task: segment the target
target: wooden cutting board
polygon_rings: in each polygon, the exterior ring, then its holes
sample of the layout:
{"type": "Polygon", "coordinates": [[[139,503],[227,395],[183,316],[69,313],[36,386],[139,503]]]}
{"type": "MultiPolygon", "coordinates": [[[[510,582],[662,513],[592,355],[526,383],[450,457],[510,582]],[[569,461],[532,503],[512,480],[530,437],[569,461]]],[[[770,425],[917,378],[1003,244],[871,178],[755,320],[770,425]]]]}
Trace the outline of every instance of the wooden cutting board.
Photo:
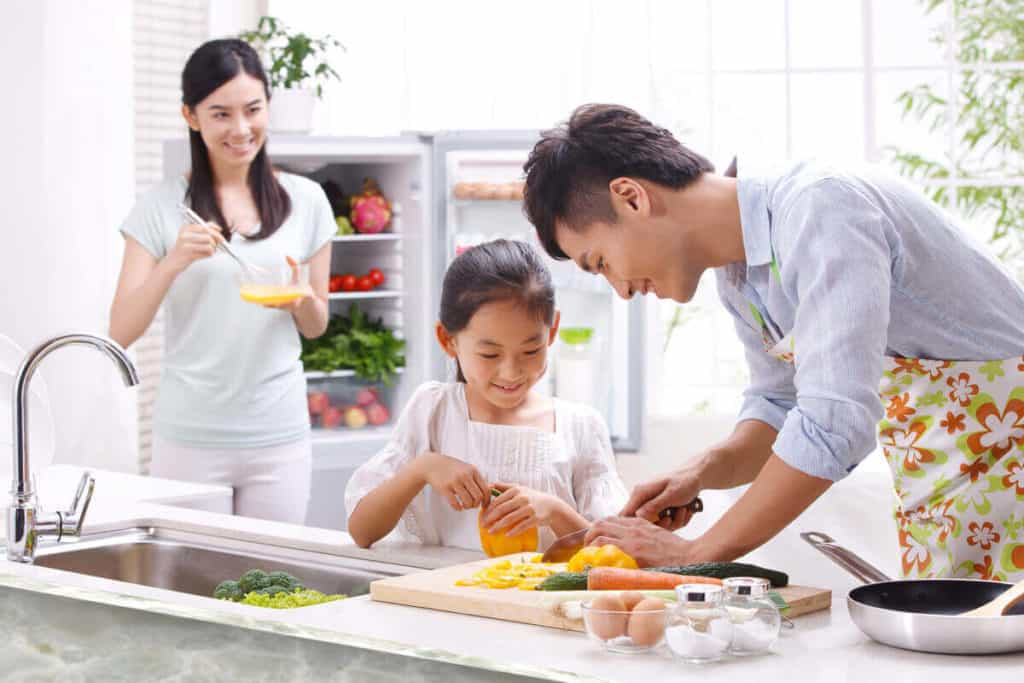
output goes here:
{"type": "MultiPolygon", "coordinates": [[[[568,630],[583,631],[582,622],[567,619],[558,612],[558,605],[567,599],[556,592],[532,591],[513,589],[494,589],[471,586],[455,586],[455,581],[471,577],[473,573],[499,560],[489,559],[374,581],[370,585],[371,599],[378,601],[485,617],[568,630]]],[[[828,609],[831,605],[831,590],[792,585],[776,590],[791,606],[784,614],[791,618],[813,612],[828,609]]]]}

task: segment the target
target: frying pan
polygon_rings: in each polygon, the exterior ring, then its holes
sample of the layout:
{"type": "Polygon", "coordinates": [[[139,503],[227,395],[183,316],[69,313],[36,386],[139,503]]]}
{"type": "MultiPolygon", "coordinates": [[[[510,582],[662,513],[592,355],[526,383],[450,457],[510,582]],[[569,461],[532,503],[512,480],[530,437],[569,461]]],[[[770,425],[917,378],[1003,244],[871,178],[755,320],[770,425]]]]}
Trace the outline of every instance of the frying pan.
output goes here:
{"type": "Polygon", "coordinates": [[[1024,603],[1019,603],[1003,616],[989,617],[969,617],[957,615],[985,604],[1014,585],[1010,583],[972,579],[915,579],[893,580],[822,532],[806,532],[800,534],[803,539],[865,584],[851,590],[846,598],[851,619],[865,635],[881,643],[903,649],[942,654],[991,654],[1024,651],[1024,603]]]}

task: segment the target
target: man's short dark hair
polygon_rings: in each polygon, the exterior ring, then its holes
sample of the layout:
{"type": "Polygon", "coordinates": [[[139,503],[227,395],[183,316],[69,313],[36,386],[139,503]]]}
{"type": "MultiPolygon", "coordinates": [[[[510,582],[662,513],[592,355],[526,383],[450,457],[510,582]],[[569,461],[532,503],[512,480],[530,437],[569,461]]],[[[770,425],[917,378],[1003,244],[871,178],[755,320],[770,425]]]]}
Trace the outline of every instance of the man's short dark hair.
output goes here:
{"type": "Polygon", "coordinates": [[[580,229],[597,220],[613,222],[615,217],[608,190],[608,183],[616,177],[638,178],[676,189],[685,187],[706,172],[714,172],[714,167],[707,159],[681,145],[668,130],[656,126],[635,111],[623,106],[607,104],[588,104],[577,107],[566,124],[543,132],[524,166],[526,176],[524,206],[525,215],[535,227],[544,250],[555,259],[569,259],[555,240],[555,224],[559,220],[571,229],[580,229]]]}

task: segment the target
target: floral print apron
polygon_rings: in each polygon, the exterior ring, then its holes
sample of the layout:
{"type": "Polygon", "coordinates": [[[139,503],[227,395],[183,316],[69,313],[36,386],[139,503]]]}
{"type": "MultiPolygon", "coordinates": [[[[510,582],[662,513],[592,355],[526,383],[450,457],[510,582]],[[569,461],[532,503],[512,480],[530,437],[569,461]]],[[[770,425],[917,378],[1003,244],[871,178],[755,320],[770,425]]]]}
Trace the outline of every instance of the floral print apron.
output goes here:
{"type": "MultiPolygon", "coordinates": [[[[1024,356],[995,361],[946,361],[886,356],[879,392],[886,413],[878,425],[878,441],[891,470],[896,495],[895,518],[898,528],[902,572],[905,577],[958,577],[1008,581],[1024,580],[1024,356]]],[[[761,327],[766,351],[783,362],[794,364],[795,344],[791,334],[776,342],[758,309],[751,304],[751,311],[761,327]]]]}

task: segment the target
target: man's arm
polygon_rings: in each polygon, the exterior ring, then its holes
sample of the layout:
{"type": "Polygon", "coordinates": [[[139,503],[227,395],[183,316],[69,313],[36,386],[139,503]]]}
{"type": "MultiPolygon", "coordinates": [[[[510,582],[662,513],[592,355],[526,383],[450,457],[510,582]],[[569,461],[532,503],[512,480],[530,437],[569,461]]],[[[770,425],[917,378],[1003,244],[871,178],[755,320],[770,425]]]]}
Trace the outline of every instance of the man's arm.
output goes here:
{"type": "Polygon", "coordinates": [[[681,565],[706,561],[730,561],[742,556],[771,539],[794,520],[832,485],[830,480],[817,478],[790,467],[777,456],[771,455],[748,490],[705,534],[694,540],[687,540],[640,517],[616,517],[598,521],[587,534],[586,543],[597,545],[611,543],[619,546],[642,566],[681,565]]]}

